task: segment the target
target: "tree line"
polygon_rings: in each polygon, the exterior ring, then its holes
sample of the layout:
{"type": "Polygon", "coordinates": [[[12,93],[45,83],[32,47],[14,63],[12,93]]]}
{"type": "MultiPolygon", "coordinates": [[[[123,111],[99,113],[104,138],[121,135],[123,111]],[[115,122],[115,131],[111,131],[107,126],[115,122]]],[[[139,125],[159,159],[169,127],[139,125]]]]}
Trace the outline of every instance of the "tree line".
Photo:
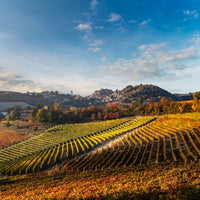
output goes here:
{"type": "Polygon", "coordinates": [[[161,98],[160,101],[156,102],[153,101],[153,98],[150,98],[146,104],[140,97],[136,100],[132,101],[130,105],[118,105],[113,103],[103,106],[95,106],[80,108],[72,107],[68,110],[63,110],[61,103],[56,102],[53,106],[47,107],[49,106],[42,106],[38,104],[34,107],[33,111],[29,117],[30,120],[37,120],[41,122],[48,122],[57,124],[68,123],[76,123],[80,122],[101,120],[114,119],[124,117],[134,116],[138,115],[142,116],[149,115],[157,115],[170,114],[200,111],[200,92],[196,92],[193,96],[193,101],[178,102],[170,101],[164,97],[161,98]]]}

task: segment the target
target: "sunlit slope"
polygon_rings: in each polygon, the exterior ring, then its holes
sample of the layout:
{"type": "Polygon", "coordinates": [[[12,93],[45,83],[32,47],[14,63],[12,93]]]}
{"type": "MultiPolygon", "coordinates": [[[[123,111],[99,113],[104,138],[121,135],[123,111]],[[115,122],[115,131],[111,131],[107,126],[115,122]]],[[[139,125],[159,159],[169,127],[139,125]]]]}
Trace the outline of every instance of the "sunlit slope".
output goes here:
{"type": "Polygon", "coordinates": [[[103,143],[109,139],[121,134],[128,132],[145,124],[153,120],[153,117],[145,117],[132,120],[123,119],[113,120],[103,122],[69,125],[64,125],[55,127],[49,130],[38,136],[36,136],[23,142],[0,151],[0,173],[5,174],[12,174],[25,173],[37,171],[54,165],[65,160],[88,151],[98,145],[103,143]]]}
{"type": "Polygon", "coordinates": [[[139,165],[158,164],[162,162],[182,161],[186,162],[194,160],[195,161],[200,158],[200,123],[199,119],[200,115],[198,112],[193,114],[175,115],[171,115],[165,116],[146,125],[138,128],[132,131],[126,133],[120,136],[111,142],[111,146],[107,145],[107,147],[97,149],[96,152],[93,152],[87,155],[84,155],[78,158],[67,162],[63,165],[62,169],[69,170],[93,170],[123,166],[124,167],[133,166],[139,165]]]}

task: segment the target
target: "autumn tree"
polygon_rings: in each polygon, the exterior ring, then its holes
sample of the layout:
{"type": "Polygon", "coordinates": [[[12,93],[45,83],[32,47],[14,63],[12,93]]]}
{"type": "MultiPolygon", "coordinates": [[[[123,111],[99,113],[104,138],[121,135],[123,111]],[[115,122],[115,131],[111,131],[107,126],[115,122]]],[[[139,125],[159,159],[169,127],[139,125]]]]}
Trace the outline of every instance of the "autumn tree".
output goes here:
{"type": "Polygon", "coordinates": [[[92,121],[95,121],[96,119],[96,114],[94,113],[92,113],[91,118],[92,121]]]}
{"type": "Polygon", "coordinates": [[[97,117],[98,120],[102,120],[103,118],[101,112],[98,112],[97,117]]]}
{"type": "Polygon", "coordinates": [[[43,122],[47,122],[51,121],[51,117],[48,111],[49,110],[43,109],[39,109],[36,115],[36,117],[39,121],[43,122]]]}
{"type": "Polygon", "coordinates": [[[195,111],[200,111],[200,92],[195,92],[193,96],[193,102],[192,109],[195,111]]]}
{"type": "Polygon", "coordinates": [[[36,117],[36,115],[38,111],[38,110],[42,108],[40,104],[37,104],[33,109],[32,113],[31,114],[32,117],[36,117]]]}
{"type": "Polygon", "coordinates": [[[15,120],[19,118],[20,117],[20,113],[18,109],[16,108],[10,112],[11,113],[7,115],[6,118],[8,120],[15,120]]]}

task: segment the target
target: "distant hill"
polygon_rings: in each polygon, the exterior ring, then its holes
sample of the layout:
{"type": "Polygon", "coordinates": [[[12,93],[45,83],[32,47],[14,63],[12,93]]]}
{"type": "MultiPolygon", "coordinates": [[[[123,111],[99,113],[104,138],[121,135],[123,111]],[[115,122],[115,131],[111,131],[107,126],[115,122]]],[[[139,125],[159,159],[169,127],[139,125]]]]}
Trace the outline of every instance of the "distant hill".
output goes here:
{"type": "Polygon", "coordinates": [[[19,101],[12,102],[10,101],[8,102],[0,102],[0,111],[6,111],[11,107],[15,105],[17,105],[21,107],[21,109],[33,108],[33,106],[29,104],[19,101]]]}
{"type": "Polygon", "coordinates": [[[102,103],[112,102],[121,103],[129,103],[134,100],[138,98],[142,98],[145,101],[149,101],[147,100],[151,97],[153,98],[155,102],[160,100],[161,97],[165,97],[170,100],[179,101],[188,100],[192,100],[193,96],[193,94],[192,93],[188,94],[173,94],[157,86],[148,84],[142,85],[144,84],[142,84],[134,86],[130,85],[127,86],[123,89],[114,91],[107,89],[96,90],[93,94],[87,97],[88,98],[95,98],[102,101],[102,103]]]}
{"type": "Polygon", "coordinates": [[[30,105],[34,106],[39,103],[39,104],[44,105],[50,106],[54,104],[56,102],[61,102],[64,107],[68,107],[72,106],[81,107],[88,106],[90,102],[89,100],[78,95],[63,94],[59,94],[58,92],[49,91],[45,91],[40,93],[33,92],[29,93],[30,92],[24,93],[15,92],[9,91],[0,91],[0,102],[23,102],[30,105]]]}
{"type": "Polygon", "coordinates": [[[185,94],[173,94],[157,86],[148,84],[141,84],[136,86],[128,85],[123,89],[114,91],[110,89],[105,89],[95,90],[90,96],[83,97],[79,95],[65,94],[60,94],[56,91],[57,92],[49,91],[45,91],[40,93],[32,92],[23,93],[7,91],[0,91],[0,102],[23,102],[30,105],[34,106],[39,103],[39,104],[44,105],[50,106],[57,102],[61,102],[64,108],[68,108],[72,106],[79,107],[85,107],[95,105],[99,105],[114,102],[120,104],[128,104],[132,101],[138,98],[142,98],[146,103],[151,96],[156,103],[161,97],[165,97],[170,100],[178,101],[193,100],[193,93],[185,94]]]}
{"type": "Polygon", "coordinates": [[[95,92],[91,95],[88,97],[92,98],[96,98],[101,99],[107,96],[110,96],[113,92],[113,90],[109,89],[102,89],[100,90],[95,90],[95,92]]]}
{"type": "Polygon", "coordinates": [[[129,98],[134,98],[132,99],[141,98],[145,100],[149,99],[151,97],[155,99],[153,100],[157,100],[162,97],[166,97],[167,99],[174,100],[179,100],[179,98],[175,95],[174,95],[167,91],[157,86],[153,85],[145,85],[139,84],[141,85],[134,86],[130,85],[126,87],[122,90],[120,91],[120,95],[121,94],[129,98]]]}

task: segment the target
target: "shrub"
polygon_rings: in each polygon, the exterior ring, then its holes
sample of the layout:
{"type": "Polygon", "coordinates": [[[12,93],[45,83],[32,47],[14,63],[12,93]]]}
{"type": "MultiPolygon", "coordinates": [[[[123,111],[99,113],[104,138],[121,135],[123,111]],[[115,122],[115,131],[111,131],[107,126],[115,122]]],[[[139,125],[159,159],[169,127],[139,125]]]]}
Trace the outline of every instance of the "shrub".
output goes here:
{"type": "Polygon", "coordinates": [[[11,126],[10,122],[8,120],[5,125],[6,128],[7,126],[7,128],[11,126]]]}

